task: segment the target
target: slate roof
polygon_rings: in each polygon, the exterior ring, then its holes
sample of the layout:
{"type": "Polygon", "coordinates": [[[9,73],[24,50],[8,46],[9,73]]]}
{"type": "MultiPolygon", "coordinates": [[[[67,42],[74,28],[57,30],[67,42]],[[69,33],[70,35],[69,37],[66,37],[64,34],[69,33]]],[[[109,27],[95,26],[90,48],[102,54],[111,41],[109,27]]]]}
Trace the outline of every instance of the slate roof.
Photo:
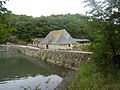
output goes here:
{"type": "Polygon", "coordinates": [[[59,45],[66,44],[77,44],[77,43],[68,33],[64,28],[63,30],[61,30],[51,31],[41,42],[41,44],[51,44],[51,45],[55,44],[59,45]]]}

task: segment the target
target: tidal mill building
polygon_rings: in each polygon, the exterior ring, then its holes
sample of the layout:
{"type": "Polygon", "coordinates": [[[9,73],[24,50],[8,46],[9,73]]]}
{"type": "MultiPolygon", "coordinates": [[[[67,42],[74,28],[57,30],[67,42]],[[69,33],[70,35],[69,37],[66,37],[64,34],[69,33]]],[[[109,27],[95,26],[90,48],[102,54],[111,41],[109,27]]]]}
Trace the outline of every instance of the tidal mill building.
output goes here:
{"type": "Polygon", "coordinates": [[[77,45],[77,43],[69,34],[65,29],[61,30],[52,31],[41,41],[39,45],[41,45],[39,46],[45,49],[73,49],[73,47],[76,43],[77,45]]]}

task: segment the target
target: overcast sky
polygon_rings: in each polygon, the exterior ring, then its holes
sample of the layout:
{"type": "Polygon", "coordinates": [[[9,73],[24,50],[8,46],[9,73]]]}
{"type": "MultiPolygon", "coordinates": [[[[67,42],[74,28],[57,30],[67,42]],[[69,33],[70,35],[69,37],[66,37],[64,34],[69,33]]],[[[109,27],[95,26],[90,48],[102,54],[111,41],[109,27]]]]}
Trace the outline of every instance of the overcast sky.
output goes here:
{"type": "Polygon", "coordinates": [[[35,17],[38,17],[42,15],[46,16],[54,14],[68,14],[66,13],[77,14],[75,13],[85,14],[85,9],[83,4],[81,2],[84,0],[9,0],[5,6],[15,14],[23,14],[35,17]]]}

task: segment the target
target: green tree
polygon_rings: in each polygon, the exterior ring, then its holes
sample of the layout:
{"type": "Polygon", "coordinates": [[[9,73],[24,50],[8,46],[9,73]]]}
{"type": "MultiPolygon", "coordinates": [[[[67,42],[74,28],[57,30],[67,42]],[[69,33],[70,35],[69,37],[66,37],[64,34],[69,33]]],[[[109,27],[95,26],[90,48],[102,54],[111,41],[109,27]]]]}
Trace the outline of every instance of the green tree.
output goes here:
{"type": "Polygon", "coordinates": [[[16,15],[12,14],[11,16],[10,25],[14,27],[16,27],[17,31],[13,32],[12,34],[18,37],[18,39],[19,39],[29,42],[30,39],[33,38],[44,38],[50,31],[55,30],[65,29],[70,33],[72,37],[77,38],[89,38],[88,35],[88,34],[90,30],[86,31],[88,30],[85,29],[87,25],[86,26],[86,22],[84,23],[83,24],[84,19],[88,19],[87,17],[79,14],[71,14],[59,15],[43,16],[35,18],[31,17],[32,16],[20,15],[16,15]]]}
{"type": "Polygon", "coordinates": [[[94,23],[95,24],[91,25],[92,28],[97,30],[96,35],[97,33],[97,36],[93,43],[94,50],[93,51],[93,55],[96,66],[98,66],[99,70],[104,71],[109,71],[110,67],[115,68],[120,68],[120,1],[118,0],[105,0],[101,1],[95,0],[85,0],[86,4],[91,7],[91,12],[88,12],[93,15],[90,22],[94,23]]]}
{"type": "Polygon", "coordinates": [[[8,17],[10,13],[11,12],[6,9],[8,8],[6,8],[2,5],[6,4],[6,0],[2,0],[4,1],[0,1],[0,42],[1,44],[4,40],[5,41],[7,35],[14,30],[16,29],[12,28],[9,26],[7,20],[8,22],[8,17]]]}

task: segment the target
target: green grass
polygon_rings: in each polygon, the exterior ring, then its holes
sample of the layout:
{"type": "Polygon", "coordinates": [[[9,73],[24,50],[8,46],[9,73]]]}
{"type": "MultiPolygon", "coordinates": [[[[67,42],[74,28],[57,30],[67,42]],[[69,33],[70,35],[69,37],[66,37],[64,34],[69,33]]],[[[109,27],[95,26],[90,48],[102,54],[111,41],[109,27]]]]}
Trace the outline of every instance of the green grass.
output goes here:
{"type": "Polygon", "coordinates": [[[116,77],[114,76],[116,75],[112,76],[111,75],[105,78],[100,72],[95,69],[95,65],[91,62],[87,63],[89,62],[85,63],[81,66],[81,67],[79,71],[78,71],[76,76],[73,82],[71,83],[67,86],[67,90],[120,90],[120,83],[119,79],[120,76],[116,76],[118,77],[118,79],[114,79],[113,77],[116,77]]]}
{"type": "Polygon", "coordinates": [[[84,44],[74,45],[73,49],[75,50],[86,51],[90,51],[90,47],[91,43],[86,43],[88,44],[84,44]]]}

